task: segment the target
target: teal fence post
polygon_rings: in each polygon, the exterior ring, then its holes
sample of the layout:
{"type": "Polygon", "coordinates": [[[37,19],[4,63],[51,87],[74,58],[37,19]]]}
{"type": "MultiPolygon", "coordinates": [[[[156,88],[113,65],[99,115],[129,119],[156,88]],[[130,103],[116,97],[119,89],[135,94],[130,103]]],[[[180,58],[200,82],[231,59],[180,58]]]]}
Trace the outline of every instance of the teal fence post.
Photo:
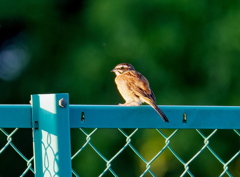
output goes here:
{"type": "Polygon", "coordinates": [[[70,134],[69,111],[69,99],[68,94],[37,94],[35,95],[31,95],[32,113],[33,135],[34,156],[35,172],[35,177],[45,177],[49,176],[68,177],[72,176],[71,173],[71,155],[70,134]]]}

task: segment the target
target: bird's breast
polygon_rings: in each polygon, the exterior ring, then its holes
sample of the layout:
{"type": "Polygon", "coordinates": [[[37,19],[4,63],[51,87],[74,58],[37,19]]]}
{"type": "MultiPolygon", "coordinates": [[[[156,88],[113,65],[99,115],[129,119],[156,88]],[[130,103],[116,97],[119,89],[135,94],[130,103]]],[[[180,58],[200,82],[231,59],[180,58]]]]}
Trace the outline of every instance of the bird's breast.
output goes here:
{"type": "Polygon", "coordinates": [[[124,79],[120,77],[116,77],[115,81],[117,86],[118,90],[122,96],[126,101],[127,102],[134,102],[132,101],[137,102],[135,101],[139,102],[139,98],[137,97],[136,96],[133,91],[130,87],[129,82],[124,79]]]}

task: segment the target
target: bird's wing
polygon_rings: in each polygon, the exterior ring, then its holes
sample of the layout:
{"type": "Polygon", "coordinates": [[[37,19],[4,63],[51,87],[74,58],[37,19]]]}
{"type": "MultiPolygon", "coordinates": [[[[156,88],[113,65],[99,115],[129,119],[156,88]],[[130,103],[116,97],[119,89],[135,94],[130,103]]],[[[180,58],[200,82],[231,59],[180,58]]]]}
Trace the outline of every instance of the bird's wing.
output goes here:
{"type": "Polygon", "coordinates": [[[129,89],[130,87],[134,93],[135,94],[140,97],[143,97],[147,99],[150,99],[155,102],[156,100],[155,96],[151,89],[150,88],[149,83],[145,77],[140,73],[139,73],[136,71],[133,71],[126,73],[128,78],[129,89]]]}
{"type": "Polygon", "coordinates": [[[147,103],[154,108],[161,117],[165,122],[169,122],[168,118],[166,116],[160,108],[159,109],[155,102],[156,100],[154,93],[151,90],[149,86],[149,84],[147,80],[142,74],[135,71],[131,71],[124,74],[124,77],[122,77],[122,82],[123,80],[124,84],[127,84],[129,89],[137,96],[141,98],[147,103]]]}

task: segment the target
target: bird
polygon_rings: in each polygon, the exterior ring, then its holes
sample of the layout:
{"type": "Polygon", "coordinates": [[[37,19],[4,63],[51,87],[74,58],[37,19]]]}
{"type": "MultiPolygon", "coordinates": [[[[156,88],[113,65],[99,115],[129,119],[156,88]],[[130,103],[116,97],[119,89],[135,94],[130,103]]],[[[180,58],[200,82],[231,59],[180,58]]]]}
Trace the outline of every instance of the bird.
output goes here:
{"type": "Polygon", "coordinates": [[[146,103],[150,105],[160,116],[164,122],[169,122],[168,118],[167,117],[164,113],[156,104],[156,98],[153,92],[150,87],[148,80],[140,73],[136,71],[132,65],[128,63],[121,63],[117,65],[116,65],[112,71],[110,72],[114,72],[116,76],[115,81],[118,90],[123,98],[126,102],[123,104],[119,103],[120,106],[138,106],[142,104],[142,103],[146,103]]]}

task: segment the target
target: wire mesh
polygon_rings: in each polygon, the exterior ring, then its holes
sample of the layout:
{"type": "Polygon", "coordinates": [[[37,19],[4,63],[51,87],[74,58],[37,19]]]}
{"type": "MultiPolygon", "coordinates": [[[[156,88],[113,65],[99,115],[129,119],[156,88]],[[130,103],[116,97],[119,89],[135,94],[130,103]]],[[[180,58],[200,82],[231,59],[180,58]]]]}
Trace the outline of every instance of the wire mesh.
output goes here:
{"type": "Polygon", "coordinates": [[[4,169],[13,169],[14,167],[14,170],[6,170],[5,173],[2,169],[0,172],[0,176],[14,176],[16,175],[21,177],[26,176],[33,176],[34,172],[33,167],[33,159],[34,159],[32,151],[32,140],[28,143],[26,143],[26,137],[23,136],[25,133],[19,129],[18,128],[5,130],[5,129],[0,128],[0,135],[1,133],[0,140],[0,148],[1,164],[2,162],[1,167],[5,166],[6,168],[4,169]],[[28,157],[30,153],[31,154],[32,158],[27,158],[22,151],[28,151],[27,155],[28,157]],[[27,145],[31,144],[30,148],[24,150],[23,148],[27,147],[22,145],[27,144],[27,145]],[[16,143],[14,143],[14,139],[16,139],[16,143]],[[22,136],[21,140],[19,140],[19,136],[20,138],[22,136]],[[20,156],[21,160],[18,160],[20,156]],[[11,158],[14,161],[10,161],[11,158]],[[18,137],[17,135],[18,133],[19,135],[18,137]]]}
{"type": "Polygon", "coordinates": [[[73,168],[72,172],[74,176],[161,176],[210,176],[228,176],[232,177],[240,174],[239,168],[240,160],[240,135],[239,130],[189,130],[175,129],[177,130],[143,129],[119,129],[115,130],[99,129],[81,129],[72,130],[73,137],[75,138],[72,143],[74,152],[72,156],[73,168]],[[91,173],[85,170],[90,168],[91,173]],[[226,146],[230,146],[229,150],[226,146]],[[125,166],[121,167],[123,163],[125,166]]]}
{"type": "MultiPolygon", "coordinates": [[[[159,129],[86,129],[81,128],[79,129],[72,129],[72,161],[73,167],[72,172],[73,176],[152,176],[221,176],[219,177],[227,176],[234,177],[240,174],[239,168],[240,160],[240,134],[239,130],[207,130],[159,129]]],[[[12,169],[20,164],[6,163],[6,158],[10,152],[21,158],[22,167],[18,176],[34,176],[33,162],[34,156],[26,153],[20,145],[26,143],[25,135],[20,129],[0,129],[0,151],[1,163],[4,162],[6,167],[8,164],[12,169]]],[[[1,170],[0,175],[1,177],[5,176],[1,170]]]]}

